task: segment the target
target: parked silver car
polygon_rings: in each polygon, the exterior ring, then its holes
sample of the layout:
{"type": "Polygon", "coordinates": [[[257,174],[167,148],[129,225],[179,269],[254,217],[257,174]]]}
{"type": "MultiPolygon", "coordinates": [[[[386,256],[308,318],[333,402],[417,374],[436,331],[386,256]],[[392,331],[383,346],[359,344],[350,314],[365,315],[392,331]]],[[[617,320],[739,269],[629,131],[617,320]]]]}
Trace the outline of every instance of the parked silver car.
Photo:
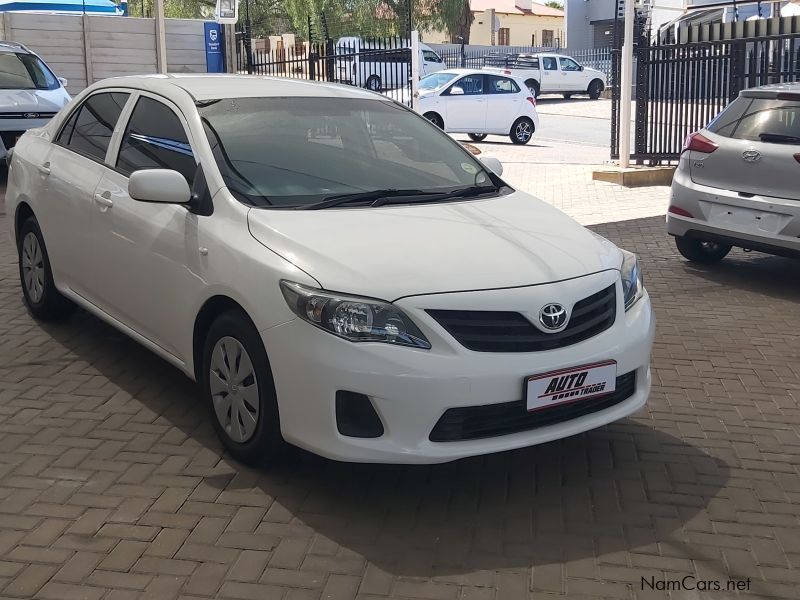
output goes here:
{"type": "Polygon", "coordinates": [[[667,219],[667,232],[674,236],[678,250],[689,260],[706,263],[716,262],[724,258],[733,246],[779,255],[800,256],[800,102],[800,83],[765,86],[746,90],[705,128],[687,138],[673,181],[667,219]]]}
{"type": "Polygon", "coordinates": [[[44,125],[71,99],[65,88],[67,83],[65,79],[57,77],[41,58],[21,44],[2,41],[0,45],[0,160],[5,158],[8,152],[25,131],[44,125]]]}

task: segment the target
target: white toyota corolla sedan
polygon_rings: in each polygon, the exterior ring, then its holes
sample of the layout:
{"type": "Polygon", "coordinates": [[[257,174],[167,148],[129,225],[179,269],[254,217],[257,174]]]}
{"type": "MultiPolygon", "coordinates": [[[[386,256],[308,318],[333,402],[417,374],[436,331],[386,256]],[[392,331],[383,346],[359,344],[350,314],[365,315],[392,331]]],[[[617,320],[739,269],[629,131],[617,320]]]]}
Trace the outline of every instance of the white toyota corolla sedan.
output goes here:
{"type": "Polygon", "coordinates": [[[651,383],[649,361],[655,321],[635,256],[581,227],[558,210],[504,183],[498,161],[481,162],[425,119],[385,97],[354,88],[292,80],[233,76],[147,76],[105,80],[86,89],[46,126],[23,135],[11,160],[6,203],[17,247],[24,300],[35,318],[52,319],[79,305],[131,336],[197,381],[223,443],[233,456],[248,463],[276,458],[285,441],[336,460],[415,463],[438,462],[533,445],[590,430],[629,415],[644,405],[651,383]]]}

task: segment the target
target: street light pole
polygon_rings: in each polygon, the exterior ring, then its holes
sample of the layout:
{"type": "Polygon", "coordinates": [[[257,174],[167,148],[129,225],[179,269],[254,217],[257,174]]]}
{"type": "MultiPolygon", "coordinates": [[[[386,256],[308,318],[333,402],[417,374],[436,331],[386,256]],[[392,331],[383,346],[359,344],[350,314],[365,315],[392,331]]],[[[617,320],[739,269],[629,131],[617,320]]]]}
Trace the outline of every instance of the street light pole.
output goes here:
{"type": "Polygon", "coordinates": [[[627,169],[630,165],[631,104],[632,100],[633,68],[634,23],[635,13],[634,0],[624,0],[624,38],[621,61],[620,96],[620,137],[619,144],[620,166],[627,169]]]}

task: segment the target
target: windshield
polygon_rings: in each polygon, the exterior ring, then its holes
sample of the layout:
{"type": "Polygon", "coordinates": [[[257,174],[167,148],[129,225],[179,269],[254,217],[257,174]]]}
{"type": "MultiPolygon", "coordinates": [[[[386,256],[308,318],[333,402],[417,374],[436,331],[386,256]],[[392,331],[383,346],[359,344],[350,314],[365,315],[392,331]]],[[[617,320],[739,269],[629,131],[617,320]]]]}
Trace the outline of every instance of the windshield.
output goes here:
{"type": "Polygon", "coordinates": [[[257,207],[293,208],[318,203],[331,197],[384,190],[396,191],[410,189],[436,193],[477,186],[495,189],[492,177],[480,163],[448,136],[411,111],[392,102],[367,99],[320,97],[258,98],[226,99],[204,104],[199,110],[214,156],[227,187],[239,200],[257,207]]]}
{"type": "Polygon", "coordinates": [[[35,55],[4,52],[0,54],[0,89],[32,89],[51,90],[60,87],[57,79],[45,64],[35,55]]]}
{"type": "Polygon", "coordinates": [[[457,76],[456,74],[439,72],[427,76],[420,80],[419,85],[419,90],[432,90],[437,89],[445,85],[457,76]]]}

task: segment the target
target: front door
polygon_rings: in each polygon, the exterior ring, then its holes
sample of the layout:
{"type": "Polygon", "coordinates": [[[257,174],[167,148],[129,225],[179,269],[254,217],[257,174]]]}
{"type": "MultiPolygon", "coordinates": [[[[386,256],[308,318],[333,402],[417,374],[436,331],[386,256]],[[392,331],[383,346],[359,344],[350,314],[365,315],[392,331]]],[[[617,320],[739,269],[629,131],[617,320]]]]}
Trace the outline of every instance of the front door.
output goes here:
{"type": "Polygon", "coordinates": [[[440,95],[446,102],[445,130],[449,132],[481,133],[485,129],[487,109],[487,96],[483,74],[472,74],[459,79],[440,95]]]}
{"type": "Polygon", "coordinates": [[[95,212],[97,237],[96,250],[98,257],[97,277],[104,283],[101,293],[102,306],[107,312],[185,363],[187,359],[179,350],[180,342],[195,308],[191,303],[200,295],[203,285],[198,227],[204,218],[192,213],[183,205],[138,202],[128,195],[128,177],[134,171],[151,168],[173,169],[184,175],[191,187],[197,168],[184,121],[175,108],[149,95],[140,94],[122,134],[119,147],[111,157],[113,168],[107,168],[95,192],[107,205],[106,210],[95,212]]]}
{"type": "Polygon", "coordinates": [[[588,87],[588,81],[585,81],[586,76],[578,63],[571,58],[567,57],[559,57],[560,75],[563,90],[575,92],[582,91],[586,91],[588,87]]]}

